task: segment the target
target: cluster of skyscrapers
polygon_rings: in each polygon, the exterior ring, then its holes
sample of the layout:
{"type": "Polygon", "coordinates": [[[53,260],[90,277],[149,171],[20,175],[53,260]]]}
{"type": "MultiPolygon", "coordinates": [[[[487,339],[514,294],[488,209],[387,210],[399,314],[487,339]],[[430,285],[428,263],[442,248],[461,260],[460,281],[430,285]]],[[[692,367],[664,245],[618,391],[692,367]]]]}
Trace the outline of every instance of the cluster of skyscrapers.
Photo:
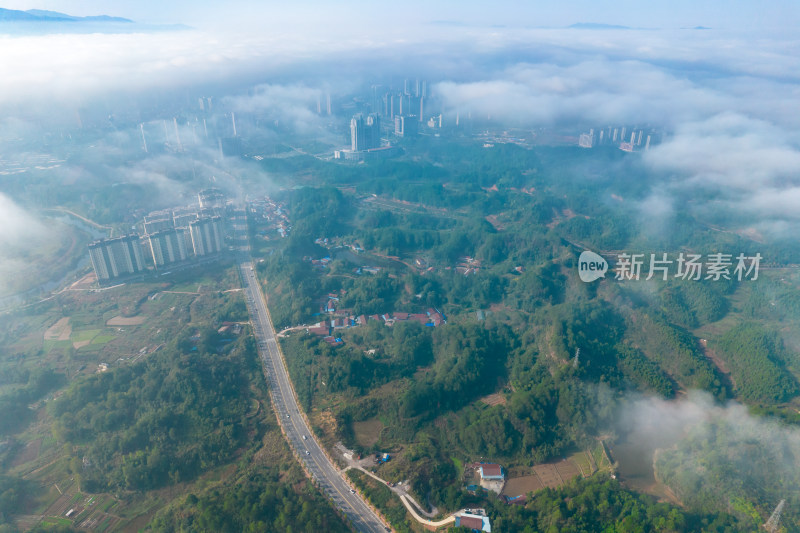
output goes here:
{"type": "Polygon", "coordinates": [[[372,107],[374,111],[394,122],[394,134],[401,137],[409,137],[414,136],[418,133],[419,123],[424,123],[424,116],[427,93],[427,82],[419,79],[413,82],[407,78],[403,84],[403,88],[395,90],[381,90],[381,86],[373,86],[373,98],[372,107]]]}
{"type": "Polygon", "coordinates": [[[609,126],[598,130],[590,129],[588,133],[582,133],[579,137],[579,146],[586,148],[592,148],[596,146],[609,144],[616,145],[622,150],[630,152],[641,149],[648,150],[652,142],[657,142],[658,135],[655,130],[650,130],[646,132],[641,128],[613,127],[609,126]]]}
{"type": "Polygon", "coordinates": [[[220,213],[224,203],[224,197],[216,190],[208,190],[200,193],[199,198],[200,208],[186,207],[152,213],[145,218],[143,223],[144,235],[132,234],[120,237],[95,241],[89,245],[90,256],[98,282],[140,274],[146,271],[145,257],[149,256],[155,269],[218,253],[224,248],[224,224],[220,213]]]}
{"type": "Polygon", "coordinates": [[[417,79],[414,83],[407,79],[404,82],[402,90],[381,90],[381,86],[373,86],[373,100],[372,105],[373,111],[393,120],[398,115],[409,117],[413,115],[417,121],[423,122],[425,106],[427,95],[427,81],[417,79]]]}
{"type": "Polygon", "coordinates": [[[134,234],[112,239],[96,241],[88,245],[90,256],[98,281],[102,281],[139,273],[145,270],[143,254],[139,236],[134,234]]]}

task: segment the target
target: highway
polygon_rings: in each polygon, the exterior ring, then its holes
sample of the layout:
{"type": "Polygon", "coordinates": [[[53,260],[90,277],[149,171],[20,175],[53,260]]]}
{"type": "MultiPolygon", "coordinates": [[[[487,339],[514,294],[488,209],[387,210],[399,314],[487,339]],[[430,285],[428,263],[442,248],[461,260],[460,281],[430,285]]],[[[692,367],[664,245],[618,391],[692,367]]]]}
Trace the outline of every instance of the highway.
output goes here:
{"type": "Polygon", "coordinates": [[[235,249],[248,308],[259,353],[262,360],[266,379],[270,390],[273,407],[284,431],[285,437],[323,491],[327,494],[335,506],[346,514],[357,531],[373,533],[391,531],[358,494],[352,491],[345,478],[345,474],[334,465],[323,451],[302,415],[278,346],[268,309],[257,279],[247,243],[247,232],[245,212],[240,210],[231,221],[234,231],[235,249]]]}

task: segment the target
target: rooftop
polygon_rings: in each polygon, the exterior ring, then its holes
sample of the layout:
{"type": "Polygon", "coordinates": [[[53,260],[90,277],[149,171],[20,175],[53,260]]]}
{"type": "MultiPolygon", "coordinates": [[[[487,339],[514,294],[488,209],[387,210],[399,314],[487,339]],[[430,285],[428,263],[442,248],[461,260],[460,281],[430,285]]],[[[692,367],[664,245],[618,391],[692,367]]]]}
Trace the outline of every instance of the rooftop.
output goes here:
{"type": "Polygon", "coordinates": [[[502,467],[498,464],[483,464],[480,466],[481,472],[481,476],[485,478],[486,477],[491,477],[502,476],[502,467]]]}

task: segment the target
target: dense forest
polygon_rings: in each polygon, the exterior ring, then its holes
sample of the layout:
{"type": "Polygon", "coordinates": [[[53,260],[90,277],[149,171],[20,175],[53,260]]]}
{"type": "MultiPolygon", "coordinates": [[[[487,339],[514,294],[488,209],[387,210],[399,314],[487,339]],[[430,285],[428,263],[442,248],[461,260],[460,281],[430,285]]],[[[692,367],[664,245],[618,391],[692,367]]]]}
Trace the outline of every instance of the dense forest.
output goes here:
{"type": "Polygon", "coordinates": [[[744,401],[771,405],[785,402],[796,396],[798,392],[797,380],[785,369],[785,360],[786,356],[782,341],[777,335],[756,324],[748,323],[730,330],[720,337],[716,345],[730,365],[732,377],[736,384],[736,391],[744,401]]]}
{"type": "MultiPolygon", "coordinates": [[[[200,495],[190,494],[178,504],[163,511],[149,524],[147,531],[154,531],[172,533],[192,531],[214,533],[254,533],[268,531],[305,532],[309,533],[326,532],[338,533],[350,531],[344,521],[311,485],[297,465],[291,465],[285,470],[276,464],[255,469],[237,483],[209,490],[200,495]]],[[[284,455],[283,460],[292,461],[284,455]]]]}
{"type": "Polygon", "coordinates": [[[0,531],[3,531],[3,525],[12,523],[12,514],[16,513],[23,496],[26,489],[26,483],[21,479],[12,476],[0,475],[0,531]]]}

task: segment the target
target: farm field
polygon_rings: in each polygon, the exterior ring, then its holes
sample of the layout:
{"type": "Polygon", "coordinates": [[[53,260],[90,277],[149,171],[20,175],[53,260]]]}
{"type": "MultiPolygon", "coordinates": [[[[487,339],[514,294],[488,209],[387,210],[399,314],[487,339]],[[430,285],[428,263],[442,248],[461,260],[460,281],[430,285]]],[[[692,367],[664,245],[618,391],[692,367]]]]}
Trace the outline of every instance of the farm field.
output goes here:
{"type": "Polygon", "coordinates": [[[530,473],[508,478],[502,492],[504,496],[513,497],[525,495],[530,492],[535,492],[544,488],[559,488],[575,477],[587,477],[594,472],[587,457],[587,452],[577,452],[559,461],[536,465],[529,469],[530,473]]]}

